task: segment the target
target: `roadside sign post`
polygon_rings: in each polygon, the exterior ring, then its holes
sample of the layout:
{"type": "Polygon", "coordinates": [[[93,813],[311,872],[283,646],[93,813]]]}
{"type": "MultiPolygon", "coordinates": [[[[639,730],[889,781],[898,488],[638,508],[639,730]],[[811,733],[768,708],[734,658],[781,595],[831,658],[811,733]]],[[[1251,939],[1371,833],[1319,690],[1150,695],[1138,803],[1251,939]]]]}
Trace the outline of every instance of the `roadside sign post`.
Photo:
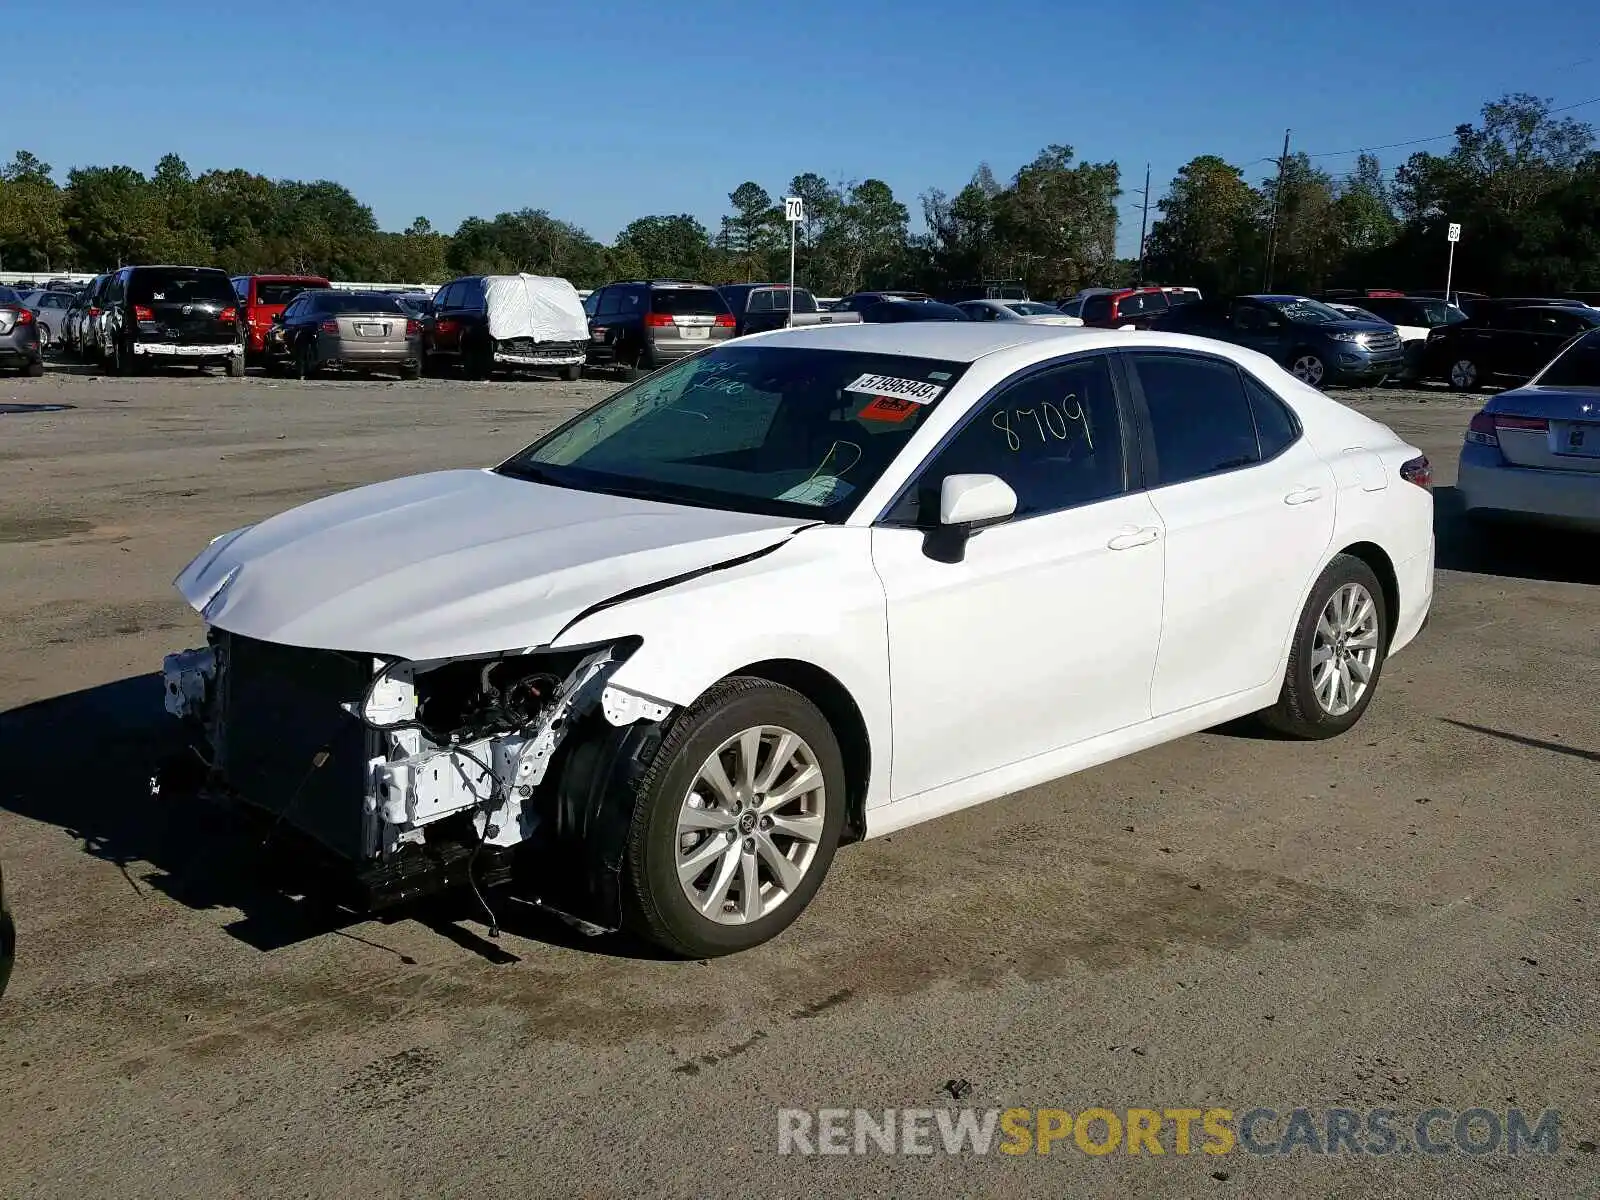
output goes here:
{"type": "Polygon", "coordinates": [[[792,327],[794,308],[795,271],[797,226],[804,218],[803,197],[784,197],[785,218],[789,225],[791,236],[788,300],[789,307],[787,325],[792,327]]]}
{"type": "Polygon", "coordinates": [[[1451,285],[1453,277],[1453,261],[1456,245],[1459,241],[1462,228],[1461,223],[1449,223],[1447,229],[1447,239],[1449,246],[1446,287],[1444,297],[1446,304],[1451,304],[1451,285]]]}

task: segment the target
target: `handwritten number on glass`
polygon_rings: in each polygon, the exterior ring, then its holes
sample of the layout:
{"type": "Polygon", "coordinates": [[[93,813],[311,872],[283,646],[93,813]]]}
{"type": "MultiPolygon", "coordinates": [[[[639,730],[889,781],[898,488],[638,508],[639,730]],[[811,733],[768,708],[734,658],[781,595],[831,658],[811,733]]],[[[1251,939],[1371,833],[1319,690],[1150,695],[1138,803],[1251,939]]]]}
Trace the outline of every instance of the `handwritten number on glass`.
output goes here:
{"type": "Polygon", "coordinates": [[[1081,434],[1092,454],[1094,447],[1088,417],[1075,394],[1069,394],[1058,404],[1046,400],[1039,408],[996,410],[991,417],[991,425],[1004,436],[1009,450],[1019,453],[1025,441],[1032,441],[1032,435],[1036,434],[1041,444],[1047,445],[1054,441],[1072,441],[1081,434]],[[1031,422],[1033,430],[1027,429],[1031,422]]]}

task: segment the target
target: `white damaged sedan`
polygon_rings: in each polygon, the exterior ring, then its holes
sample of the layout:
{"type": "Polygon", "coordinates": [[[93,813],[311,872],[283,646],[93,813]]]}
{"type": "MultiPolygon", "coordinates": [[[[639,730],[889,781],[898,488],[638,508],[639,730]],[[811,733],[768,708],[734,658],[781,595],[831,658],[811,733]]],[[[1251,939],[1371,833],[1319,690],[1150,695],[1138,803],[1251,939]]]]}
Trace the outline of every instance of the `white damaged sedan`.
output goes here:
{"type": "Polygon", "coordinates": [[[507,885],[593,927],[626,927],[680,955],[708,956],[758,945],[793,922],[818,890],[840,843],[886,833],[1251,713],[1300,738],[1345,732],[1371,703],[1386,658],[1417,635],[1431,606],[1434,550],[1429,465],[1417,449],[1246,349],[1179,335],[997,324],[848,325],[751,336],[687,359],[622,390],[494,468],[417,475],[333,495],[216,539],[176,580],[207,626],[207,646],[167,657],[167,705],[203,738],[207,788],[316,856],[350,902],[375,908],[445,885],[507,885]]]}

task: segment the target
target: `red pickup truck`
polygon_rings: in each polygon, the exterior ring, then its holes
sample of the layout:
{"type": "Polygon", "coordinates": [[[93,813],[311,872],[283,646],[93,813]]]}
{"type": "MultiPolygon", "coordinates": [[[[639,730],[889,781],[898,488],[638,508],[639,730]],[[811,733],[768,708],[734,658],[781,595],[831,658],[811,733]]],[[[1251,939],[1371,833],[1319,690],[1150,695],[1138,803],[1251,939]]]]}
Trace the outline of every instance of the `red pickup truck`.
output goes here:
{"type": "Polygon", "coordinates": [[[271,330],[274,316],[283,312],[295,296],[308,289],[329,288],[330,280],[318,276],[270,275],[233,276],[232,282],[239,301],[240,315],[246,330],[245,356],[247,363],[254,365],[263,361],[266,334],[271,330]]]}

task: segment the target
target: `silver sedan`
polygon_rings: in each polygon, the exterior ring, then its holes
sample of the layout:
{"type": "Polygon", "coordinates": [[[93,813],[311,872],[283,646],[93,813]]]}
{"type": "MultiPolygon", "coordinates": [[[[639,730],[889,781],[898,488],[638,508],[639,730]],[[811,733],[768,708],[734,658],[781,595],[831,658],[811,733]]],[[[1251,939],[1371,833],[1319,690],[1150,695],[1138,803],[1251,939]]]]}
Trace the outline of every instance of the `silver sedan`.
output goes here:
{"type": "Polygon", "coordinates": [[[1034,301],[982,299],[967,301],[957,305],[972,321],[1008,321],[1042,325],[1069,326],[1082,326],[1083,322],[1080,317],[1066,315],[1052,305],[1034,301]]]}

